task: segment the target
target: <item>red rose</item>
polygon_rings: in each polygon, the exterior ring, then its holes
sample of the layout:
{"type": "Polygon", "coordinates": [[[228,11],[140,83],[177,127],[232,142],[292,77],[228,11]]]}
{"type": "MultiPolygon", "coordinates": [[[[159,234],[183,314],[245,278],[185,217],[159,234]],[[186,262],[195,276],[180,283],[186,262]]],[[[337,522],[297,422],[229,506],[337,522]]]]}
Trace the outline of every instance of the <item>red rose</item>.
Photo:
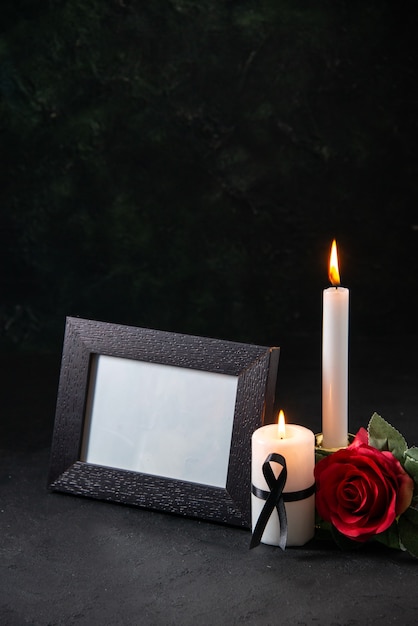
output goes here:
{"type": "Polygon", "coordinates": [[[340,533],[354,540],[363,542],[389,528],[397,516],[403,513],[410,505],[413,493],[414,481],[404,470],[398,460],[388,451],[380,451],[368,444],[368,437],[365,429],[361,429],[351,445],[334,453],[318,462],[315,467],[316,491],[316,507],[319,514],[325,521],[331,522],[340,533]]]}

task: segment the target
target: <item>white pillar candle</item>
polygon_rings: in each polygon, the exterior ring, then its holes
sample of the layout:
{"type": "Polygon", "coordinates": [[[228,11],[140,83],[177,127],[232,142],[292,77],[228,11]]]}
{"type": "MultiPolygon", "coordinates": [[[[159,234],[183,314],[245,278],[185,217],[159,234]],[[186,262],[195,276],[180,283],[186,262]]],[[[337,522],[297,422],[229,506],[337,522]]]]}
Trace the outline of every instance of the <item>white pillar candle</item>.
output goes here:
{"type": "MultiPolygon", "coordinates": [[[[313,432],[302,426],[291,424],[285,424],[285,433],[280,436],[278,424],[272,424],[261,427],[252,434],[252,484],[257,488],[269,492],[269,488],[263,475],[262,466],[269,454],[274,453],[280,454],[286,459],[287,473],[287,480],[282,493],[296,492],[311,488],[314,482],[315,448],[315,438],[313,432]]],[[[314,494],[307,498],[292,502],[285,502],[288,529],[286,546],[301,546],[314,537],[315,525],[315,511],[314,494]]],[[[280,537],[280,525],[277,510],[274,509],[262,535],[261,543],[278,546],[280,537]]],[[[266,501],[251,494],[252,504],[252,527],[253,531],[266,501]]],[[[276,479],[282,469],[277,463],[273,463],[272,468],[276,479]]]]}
{"type": "Polygon", "coordinates": [[[327,448],[339,448],[347,445],[348,435],[348,339],[349,317],[349,290],[340,286],[336,245],[334,240],[331,252],[329,277],[334,286],[324,290],[323,295],[323,324],[322,347],[322,430],[323,436],[322,447],[327,448]]]}

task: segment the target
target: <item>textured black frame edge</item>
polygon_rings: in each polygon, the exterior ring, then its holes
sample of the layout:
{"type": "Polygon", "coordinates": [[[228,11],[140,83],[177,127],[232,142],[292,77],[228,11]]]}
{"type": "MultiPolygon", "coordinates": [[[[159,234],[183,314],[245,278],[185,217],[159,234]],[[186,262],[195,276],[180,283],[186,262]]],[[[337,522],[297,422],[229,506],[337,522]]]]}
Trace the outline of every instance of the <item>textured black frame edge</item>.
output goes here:
{"type": "Polygon", "coordinates": [[[261,346],[121,325],[78,318],[68,317],[66,323],[52,443],[48,486],[51,490],[147,508],[230,524],[247,528],[251,527],[250,494],[251,436],[256,428],[273,420],[274,400],[279,354],[279,348],[261,346]],[[95,354],[122,357],[131,359],[221,373],[238,376],[238,381],[226,489],[137,472],[94,465],[80,461],[86,401],[88,392],[91,356],[95,354]]]}

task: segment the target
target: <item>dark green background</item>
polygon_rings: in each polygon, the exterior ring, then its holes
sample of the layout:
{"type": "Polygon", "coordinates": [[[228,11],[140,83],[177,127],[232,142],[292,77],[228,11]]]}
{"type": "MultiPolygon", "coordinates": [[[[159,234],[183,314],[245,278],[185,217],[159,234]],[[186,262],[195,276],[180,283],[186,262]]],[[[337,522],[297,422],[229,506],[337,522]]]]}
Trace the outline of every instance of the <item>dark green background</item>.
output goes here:
{"type": "Polygon", "coordinates": [[[66,314],[257,343],[284,345],[287,333],[320,333],[322,289],[327,286],[327,262],[332,237],[339,241],[342,282],[351,288],[351,333],[415,332],[418,296],[418,70],[414,47],[417,29],[417,3],[384,0],[342,1],[263,0],[250,2],[219,0],[13,0],[4,0],[0,12],[0,339],[6,349],[60,348],[66,314]]]}

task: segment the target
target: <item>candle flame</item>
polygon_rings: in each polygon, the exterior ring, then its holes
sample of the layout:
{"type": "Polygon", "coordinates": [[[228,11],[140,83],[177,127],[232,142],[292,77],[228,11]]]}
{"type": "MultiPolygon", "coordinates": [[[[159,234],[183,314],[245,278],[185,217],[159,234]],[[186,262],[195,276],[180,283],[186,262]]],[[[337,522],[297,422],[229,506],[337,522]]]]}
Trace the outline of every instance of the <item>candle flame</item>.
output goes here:
{"type": "Polygon", "coordinates": [[[338,263],[338,258],[336,240],[334,239],[332,243],[330,256],[329,271],[329,279],[332,285],[336,287],[340,285],[340,279],[338,263]]]}
{"type": "Polygon", "coordinates": [[[283,410],[280,410],[278,420],[278,435],[280,439],[282,439],[286,437],[285,418],[283,410]]]}

